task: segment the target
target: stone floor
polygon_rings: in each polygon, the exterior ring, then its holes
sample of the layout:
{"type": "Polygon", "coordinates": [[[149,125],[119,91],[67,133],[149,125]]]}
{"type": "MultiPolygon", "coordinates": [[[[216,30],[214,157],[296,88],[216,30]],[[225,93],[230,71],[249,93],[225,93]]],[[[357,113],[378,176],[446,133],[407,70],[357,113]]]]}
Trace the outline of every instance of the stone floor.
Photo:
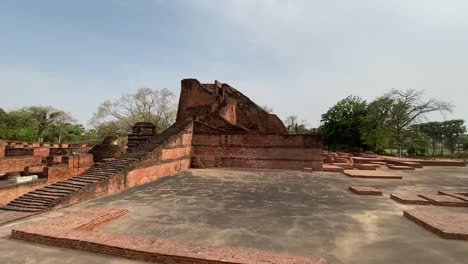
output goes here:
{"type": "Polygon", "coordinates": [[[287,254],[323,257],[330,263],[465,263],[468,258],[468,242],[443,239],[403,217],[403,210],[419,209],[440,212],[468,213],[468,208],[445,207],[401,204],[390,199],[389,194],[436,194],[440,190],[458,192],[468,192],[468,167],[428,167],[414,171],[393,171],[404,179],[370,179],[350,178],[341,173],[268,170],[215,169],[205,170],[192,170],[146,185],[134,188],[119,194],[91,201],[9,224],[0,227],[0,251],[2,263],[140,263],[135,261],[17,241],[8,238],[11,229],[47,218],[63,215],[68,212],[98,206],[129,209],[129,214],[103,227],[102,231],[135,236],[142,236],[219,246],[228,246],[240,248],[253,248],[287,254]],[[374,187],[383,191],[384,196],[361,196],[350,193],[348,186],[365,186],[374,187]]]}

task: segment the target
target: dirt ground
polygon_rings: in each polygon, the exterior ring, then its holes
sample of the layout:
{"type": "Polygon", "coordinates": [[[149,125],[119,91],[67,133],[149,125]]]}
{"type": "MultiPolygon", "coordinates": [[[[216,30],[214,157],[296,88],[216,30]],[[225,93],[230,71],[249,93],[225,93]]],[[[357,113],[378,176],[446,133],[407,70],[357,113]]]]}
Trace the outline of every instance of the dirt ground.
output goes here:
{"type": "Polygon", "coordinates": [[[468,258],[468,241],[445,240],[426,230],[403,217],[403,210],[415,208],[443,212],[452,211],[468,213],[468,208],[457,208],[399,204],[389,198],[390,193],[435,194],[440,190],[468,192],[468,167],[427,167],[416,171],[394,172],[401,175],[404,179],[361,179],[348,177],[341,173],[285,171],[281,170],[221,169],[189,170],[172,177],[167,178],[114,195],[90,201],[13,223],[0,227],[0,263],[140,263],[135,261],[84,252],[45,246],[8,239],[10,230],[16,226],[38,221],[45,218],[60,216],[68,212],[96,206],[104,206],[129,209],[129,214],[103,227],[108,232],[242,248],[254,248],[288,254],[323,257],[330,263],[465,263],[468,258]],[[368,186],[378,188],[384,192],[384,196],[359,196],[348,191],[348,186],[368,186]]]}

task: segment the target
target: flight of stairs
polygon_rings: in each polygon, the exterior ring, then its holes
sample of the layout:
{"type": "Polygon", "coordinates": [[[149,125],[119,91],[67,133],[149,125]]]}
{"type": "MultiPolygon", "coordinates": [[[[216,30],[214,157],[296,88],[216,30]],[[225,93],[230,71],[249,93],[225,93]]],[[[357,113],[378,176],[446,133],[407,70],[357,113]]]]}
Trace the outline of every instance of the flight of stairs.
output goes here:
{"type": "Polygon", "coordinates": [[[123,171],[128,171],[134,164],[138,162],[160,145],[169,139],[169,137],[185,129],[187,123],[176,123],[162,133],[154,136],[143,142],[137,146],[131,149],[124,155],[116,159],[97,163],[86,172],[82,174],[63,181],[57,182],[47,186],[25,194],[15,199],[0,209],[12,211],[31,212],[41,212],[53,208],[59,204],[69,196],[82,189],[90,185],[105,181],[113,175],[123,171]]]}

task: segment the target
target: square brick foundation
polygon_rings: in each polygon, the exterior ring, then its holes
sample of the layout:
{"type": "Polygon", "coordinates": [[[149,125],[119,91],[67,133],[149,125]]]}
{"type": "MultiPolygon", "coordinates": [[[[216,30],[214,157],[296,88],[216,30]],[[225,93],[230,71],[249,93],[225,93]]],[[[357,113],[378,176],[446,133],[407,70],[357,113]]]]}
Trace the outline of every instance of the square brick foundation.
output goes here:
{"type": "Polygon", "coordinates": [[[354,186],[350,186],[349,189],[350,190],[355,193],[361,195],[375,195],[379,196],[383,195],[381,191],[377,189],[372,187],[354,186]]]}
{"type": "Polygon", "coordinates": [[[389,179],[402,179],[403,177],[385,171],[379,170],[344,170],[344,174],[345,174],[350,177],[356,178],[360,178],[389,179]]]}
{"type": "Polygon", "coordinates": [[[464,207],[468,207],[468,202],[459,199],[448,195],[436,195],[424,194],[422,195],[418,195],[418,196],[427,200],[432,204],[434,205],[441,206],[464,207]]]}
{"type": "Polygon", "coordinates": [[[443,238],[449,239],[468,240],[468,213],[442,213],[428,212],[416,210],[411,210],[407,211],[404,211],[404,216],[410,220],[438,235],[443,238]]]}
{"type": "Polygon", "coordinates": [[[391,194],[390,197],[393,200],[403,204],[425,205],[429,205],[430,203],[429,201],[420,197],[416,195],[412,195],[396,194],[391,194]]]}
{"type": "Polygon", "coordinates": [[[327,264],[323,258],[281,255],[265,251],[237,249],[228,247],[220,247],[179,242],[116,234],[94,230],[98,226],[108,223],[128,213],[126,210],[98,207],[75,212],[56,218],[45,220],[26,227],[19,227],[13,230],[11,234],[12,238],[54,246],[75,249],[145,261],[154,262],[161,264],[194,264],[198,263],[207,264],[240,264],[247,263],[251,264],[258,263],[281,264],[327,264]]]}

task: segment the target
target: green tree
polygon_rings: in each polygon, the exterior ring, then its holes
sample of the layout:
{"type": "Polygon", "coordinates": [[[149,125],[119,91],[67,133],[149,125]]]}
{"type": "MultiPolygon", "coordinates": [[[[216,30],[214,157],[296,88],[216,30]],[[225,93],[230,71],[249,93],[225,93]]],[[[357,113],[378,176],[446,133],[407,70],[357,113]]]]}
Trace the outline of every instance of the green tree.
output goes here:
{"type": "Polygon", "coordinates": [[[330,108],[326,113],[322,115],[320,131],[324,142],[327,147],[332,150],[341,149],[345,149],[354,151],[358,151],[366,147],[365,144],[361,138],[361,131],[363,122],[367,112],[367,102],[359,97],[353,96],[349,96],[344,99],[340,100],[337,104],[330,108]]]}
{"type": "Polygon", "coordinates": [[[16,110],[8,112],[3,111],[0,118],[0,138],[22,141],[33,141],[37,139],[37,131],[34,124],[34,120],[30,113],[25,112],[20,110],[16,110]]]}
{"type": "Polygon", "coordinates": [[[466,128],[464,125],[464,120],[458,119],[456,120],[450,120],[442,122],[441,126],[442,126],[443,137],[445,145],[451,152],[453,155],[456,149],[456,148],[461,136],[466,132],[466,128]]]}
{"type": "Polygon", "coordinates": [[[149,88],[141,88],[135,93],[122,95],[120,99],[113,101],[108,100],[102,103],[94,114],[90,122],[93,126],[100,134],[105,133],[109,133],[106,135],[116,135],[123,136],[127,134],[135,123],[140,122],[151,122],[155,124],[159,132],[164,130],[171,125],[175,120],[176,109],[174,101],[175,95],[167,89],[158,90],[149,88]]]}
{"type": "Polygon", "coordinates": [[[412,156],[416,155],[421,156],[426,155],[428,148],[430,144],[430,140],[427,134],[423,133],[419,125],[412,125],[409,129],[404,131],[404,143],[407,148],[407,151],[408,155],[412,156]]]}
{"type": "Polygon", "coordinates": [[[384,120],[385,125],[383,127],[387,129],[387,133],[393,138],[395,139],[400,156],[402,155],[403,143],[404,140],[403,133],[409,126],[422,120],[429,113],[437,111],[441,112],[452,111],[453,106],[449,103],[433,98],[426,100],[423,99],[424,92],[411,89],[402,91],[400,90],[393,90],[376,100],[380,105],[377,107],[385,110],[380,112],[380,118],[384,120]]]}
{"type": "MultiPolygon", "coordinates": [[[[37,131],[38,141],[42,143],[46,131],[54,126],[61,130],[65,126],[70,122],[74,121],[72,116],[70,114],[52,107],[50,106],[32,106],[21,109],[22,112],[28,113],[31,117],[33,121],[37,131]]],[[[59,139],[60,142],[60,136],[59,139]]]]}

